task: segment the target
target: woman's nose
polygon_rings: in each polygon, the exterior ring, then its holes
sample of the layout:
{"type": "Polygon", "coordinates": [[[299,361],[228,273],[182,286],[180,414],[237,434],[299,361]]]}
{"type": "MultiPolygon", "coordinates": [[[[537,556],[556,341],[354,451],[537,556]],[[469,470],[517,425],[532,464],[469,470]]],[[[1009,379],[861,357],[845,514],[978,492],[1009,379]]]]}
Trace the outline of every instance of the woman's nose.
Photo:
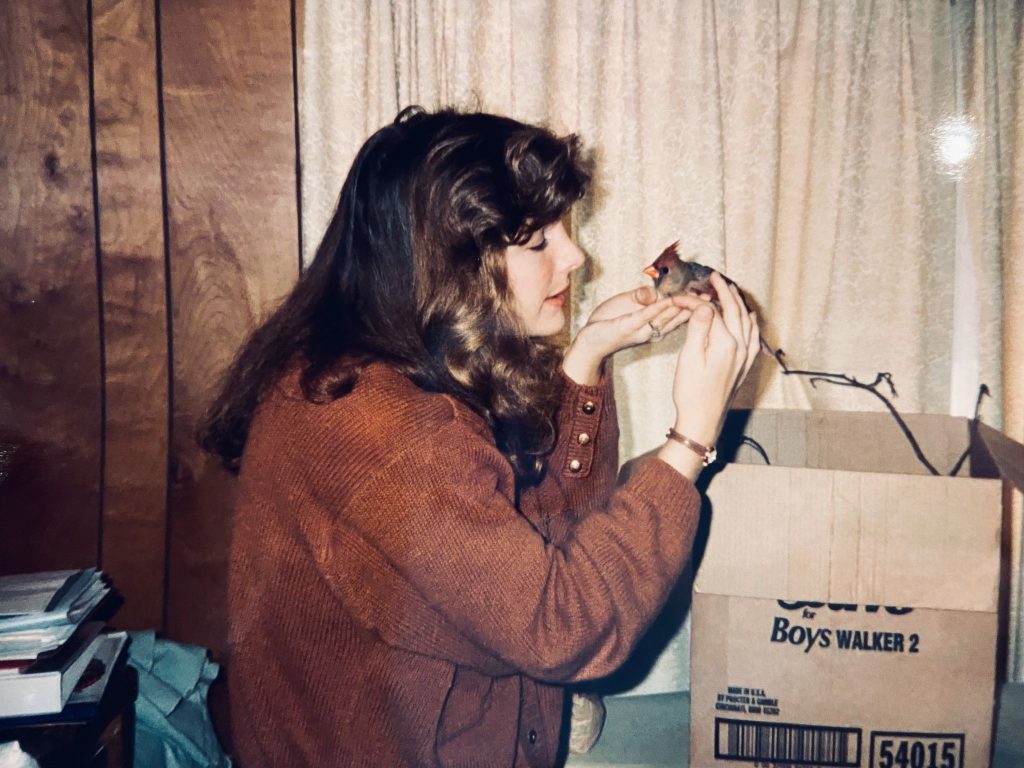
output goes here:
{"type": "Polygon", "coordinates": [[[585,259],[585,254],[571,238],[567,238],[567,243],[565,248],[564,261],[566,272],[572,272],[583,266],[585,259]]]}

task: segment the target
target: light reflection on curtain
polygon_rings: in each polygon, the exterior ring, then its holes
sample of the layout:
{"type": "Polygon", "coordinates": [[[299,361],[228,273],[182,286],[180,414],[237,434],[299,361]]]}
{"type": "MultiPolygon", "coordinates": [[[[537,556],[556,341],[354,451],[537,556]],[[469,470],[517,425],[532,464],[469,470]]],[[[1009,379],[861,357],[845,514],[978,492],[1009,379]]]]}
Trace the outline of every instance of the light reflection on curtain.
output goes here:
{"type": "MultiPolygon", "coordinates": [[[[740,283],[762,308],[765,334],[795,365],[871,378],[879,370],[893,373],[902,412],[971,413],[978,384],[988,382],[995,396],[981,409],[984,420],[1024,439],[1024,231],[1019,91],[1021,12],[1012,0],[948,4],[926,0],[867,3],[676,0],[440,0],[411,2],[306,0],[301,104],[304,226],[310,256],[335,202],[344,174],[361,141],[408,104],[465,106],[499,112],[581,134],[598,160],[597,190],[575,217],[577,238],[592,257],[574,293],[577,323],[599,298],[642,282],[641,267],[667,244],[680,238],[684,254],[721,269],[740,283]],[[976,129],[977,147],[960,166],[944,158],[941,129],[962,116],[976,129]],[[954,278],[972,290],[954,292],[954,278]]],[[[624,354],[616,363],[624,458],[659,445],[672,413],[669,397],[674,341],[624,354]]],[[[767,359],[744,397],[762,406],[870,410],[880,406],[871,396],[853,389],[818,387],[778,374],[767,359]]],[[[1013,559],[1012,676],[1021,679],[1020,496],[1008,537],[1013,559]]],[[[686,681],[689,659],[680,645],[667,678],[686,681]]]]}

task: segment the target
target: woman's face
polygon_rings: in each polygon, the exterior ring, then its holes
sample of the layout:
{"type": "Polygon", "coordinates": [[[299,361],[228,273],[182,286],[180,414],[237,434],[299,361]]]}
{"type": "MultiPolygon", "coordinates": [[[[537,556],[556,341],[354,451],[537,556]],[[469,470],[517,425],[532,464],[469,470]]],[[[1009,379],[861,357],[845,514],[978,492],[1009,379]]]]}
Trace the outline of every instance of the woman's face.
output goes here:
{"type": "Polygon", "coordinates": [[[525,244],[508,246],[506,250],[507,275],[513,296],[513,309],[530,336],[548,336],[558,333],[565,324],[564,308],[568,298],[569,275],[584,263],[584,254],[569,236],[562,223],[558,221],[534,232],[525,244]]]}

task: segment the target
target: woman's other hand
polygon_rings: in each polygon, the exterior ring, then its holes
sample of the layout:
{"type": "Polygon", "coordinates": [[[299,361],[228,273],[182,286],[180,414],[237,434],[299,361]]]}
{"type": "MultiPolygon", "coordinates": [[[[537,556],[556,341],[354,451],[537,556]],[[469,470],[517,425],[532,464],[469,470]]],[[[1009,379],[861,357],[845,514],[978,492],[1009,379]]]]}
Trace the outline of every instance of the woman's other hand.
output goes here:
{"type": "Polygon", "coordinates": [[[563,362],[563,369],[570,378],[581,384],[592,385],[599,382],[603,361],[609,356],[623,349],[645,343],[656,341],[675,330],[687,321],[693,308],[703,303],[699,298],[686,294],[660,299],[652,287],[642,287],[612,296],[596,308],[567,350],[563,362]]]}
{"type": "MultiPolygon", "coordinates": [[[[673,428],[680,434],[707,447],[715,445],[727,410],[738,387],[750,369],[760,349],[760,333],[755,313],[748,311],[737,289],[728,283],[716,271],[710,279],[717,292],[719,306],[703,301],[693,308],[686,340],[679,353],[673,387],[673,399],[677,413],[673,428]]],[[[658,455],[693,480],[699,472],[703,463],[697,453],[674,441],[668,441],[658,455]]]]}

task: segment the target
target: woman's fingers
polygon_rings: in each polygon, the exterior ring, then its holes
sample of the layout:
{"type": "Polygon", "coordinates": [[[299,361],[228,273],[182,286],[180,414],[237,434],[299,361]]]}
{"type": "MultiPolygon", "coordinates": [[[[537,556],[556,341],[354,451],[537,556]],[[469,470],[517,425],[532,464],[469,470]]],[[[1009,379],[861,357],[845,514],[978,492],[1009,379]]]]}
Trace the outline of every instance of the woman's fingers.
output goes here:
{"type": "Polygon", "coordinates": [[[713,307],[710,303],[704,302],[693,311],[689,321],[688,330],[681,354],[685,357],[695,357],[702,360],[709,345],[710,336],[714,325],[717,314],[713,307]]]}
{"type": "Polygon", "coordinates": [[[642,325],[658,318],[663,312],[670,311],[678,311],[673,308],[672,299],[666,298],[657,301],[638,310],[624,317],[642,325]]]}
{"type": "MultiPolygon", "coordinates": [[[[664,325],[657,325],[661,329],[662,335],[666,335],[677,329],[688,321],[692,315],[692,311],[688,309],[679,309],[671,316],[667,318],[664,325]]],[[[656,325],[659,323],[656,320],[656,325]]]]}
{"type": "Polygon", "coordinates": [[[660,338],[670,324],[675,322],[676,318],[683,310],[675,306],[670,298],[665,298],[614,319],[608,323],[599,323],[611,341],[610,346],[617,350],[629,346],[640,344],[660,338]]]}
{"type": "Polygon", "coordinates": [[[637,288],[617,294],[605,300],[595,308],[588,318],[588,323],[612,320],[629,314],[645,306],[655,303],[659,300],[657,293],[651,286],[642,286],[637,288]]]}
{"type": "Polygon", "coordinates": [[[659,341],[678,327],[691,313],[670,303],[655,316],[647,321],[644,327],[647,332],[644,340],[654,343],[659,341]]]}
{"type": "Polygon", "coordinates": [[[731,328],[722,313],[716,312],[713,317],[709,338],[709,353],[718,357],[722,364],[731,367],[735,367],[736,350],[740,345],[736,330],[731,328]]]}
{"type": "Polygon", "coordinates": [[[647,323],[652,328],[651,342],[657,341],[670,333],[684,323],[689,317],[691,312],[673,305],[672,304],[647,323]]]}
{"type": "Polygon", "coordinates": [[[693,311],[698,307],[711,301],[710,297],[706,295],[698,296],[689,292],[671,295],[671,300],[675,306],[693,311]]]}
{"type": "Polygon", "coordinates": [[[742,303],[734,289],[719,273],[713,272],[711,276],[711,282],[717,293],[723,319],[727,328],[737,341],[745,342],[742,329],[742,314],[746,311],[741,309],[742,303]]]}
{"type": "Polygon", "coordinates": [[[635,289],[632,294],[632,299],[638,304],[646,306],[654,303],[658,301],[658,295],[656,290],[650,286],[643,286],[635,289]]]}
{"type": "Polygon", "coordinates": [[[729,283],[728,288],[737,309],[736,320],[738,331],[738,335],[736,339],[740,347],[745,350],[749,339],[750,324],[748,311],[746,309],[745,304],[739,291],[735,284],[729,283]]]}
{"type": "Polygon", "coordinates": [[[758,322],[756,312],[750,312],[749,317],[752,326],[747,348],[747,357],[743,371],[742,377],[745,378],[755,362],[760,351],[761,340],[758,322]]]}
{"type": "Polygon", "coordinates": [[[751,321],[750,312],[747,307],[742,293],[735,284],[730,284],[730,288],[735,298],[740,309],[740,325],[742,333],[742,346],[746,347],[748,344],[752,326],[751,321]]]}
{"type": "Polygon", "coordinates": [[[620,344],[626,346],[633,344],[659,340],[684,324],[692,321],[697,311],[704,308],[701,312],[708,324],[704,338],[706,347],[710,344],[715,347],[716,353],[733,356],[738,348],[743,356],[749,346],[754,324],[737,289],[716,273],[713,280],[719,284],[720,298],[718,304],[689,293],[658,299],[653,294],[645,295],[647,288],[636,289],[630,296],[640,307],[617,318],[615,324],[621,339],[620,344]],[[655,298],[651,303],[643,305],[650,298],[655,298]]]}
{"type": "Polygon", "coordinates": [[[703,303],[692,311],[687,337],[678,359],[673,394],[677,412],[677,428],[689,436],[703,437],[713,443],[721,426],[722,418],[743,379],[749,371],[760,349],[760,334],[756,314],[747,311],[741,294],[716,275],[714,281],[720,299],[715,304],[703,303]]]}

